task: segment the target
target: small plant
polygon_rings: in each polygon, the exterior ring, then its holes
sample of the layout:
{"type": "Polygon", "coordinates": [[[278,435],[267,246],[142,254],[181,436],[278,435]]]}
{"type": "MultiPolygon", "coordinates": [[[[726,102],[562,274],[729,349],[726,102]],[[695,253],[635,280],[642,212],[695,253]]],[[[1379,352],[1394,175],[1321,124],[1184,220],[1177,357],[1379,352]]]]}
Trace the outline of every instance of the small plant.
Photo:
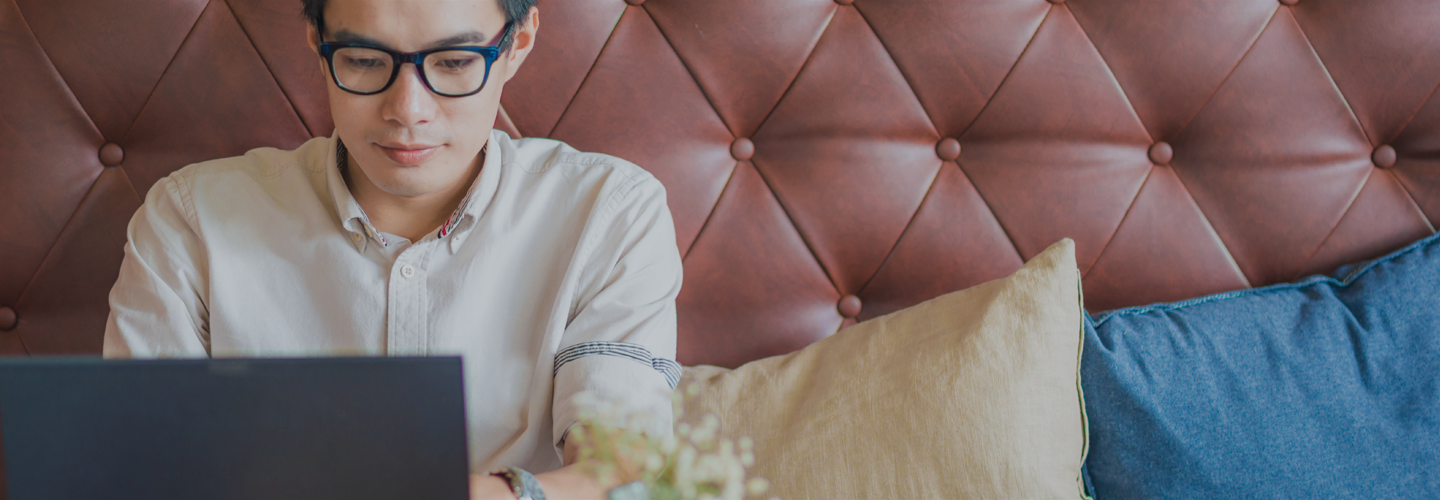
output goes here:
{"type": "Polygon", "coordinates": [[[684,400],[697,394],[700,386],[691,383],[683,392],[677,391],[671,396],[674,413],[674,435],[658,439],[631,430],[644,416],[623,414],[612,407],[595,403],[592,398],[582,397],[580,424],[571,430],[568,439],[574,439],[580,447],[580,469],[593,477],[609,491],[609,500],[737,500],[765,493],[769,485],[764,478],[746,478],[746,469],[754,464],[753,441],[746,436],[734,442],[718,437],[719,421],[714,415],[707,415],[694,425],[682,421],[684,400]]]}

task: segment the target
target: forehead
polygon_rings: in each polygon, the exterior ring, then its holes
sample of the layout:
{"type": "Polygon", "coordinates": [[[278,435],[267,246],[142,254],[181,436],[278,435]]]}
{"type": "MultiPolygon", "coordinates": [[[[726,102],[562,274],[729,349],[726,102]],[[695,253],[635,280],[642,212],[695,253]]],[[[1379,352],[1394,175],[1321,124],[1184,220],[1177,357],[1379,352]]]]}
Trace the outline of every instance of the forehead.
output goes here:
{"type": "Polygon", "coordinates": [[[324,12],[325,28],[328,33],[343,31],[383,42],[388,46],[401,50],[418,50],[437,41],[464,34],[478,32],[488,37],[498,34],[505,22],[505,16],[497,0],[328,0],[324,12]]]}

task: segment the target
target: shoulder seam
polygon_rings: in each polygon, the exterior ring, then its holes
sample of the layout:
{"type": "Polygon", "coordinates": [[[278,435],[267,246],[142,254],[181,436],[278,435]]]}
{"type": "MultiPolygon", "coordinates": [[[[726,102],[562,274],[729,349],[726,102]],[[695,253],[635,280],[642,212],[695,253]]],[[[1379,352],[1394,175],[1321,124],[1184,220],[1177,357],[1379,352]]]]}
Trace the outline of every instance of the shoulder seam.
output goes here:
{"type": "Polygon", "coordinates": [[[181,203],[182,212],[187,223],[195,233],[203,238],[194,205],[192,193],[184,176],[175,175],[167,177],[176,192],[176,195],[181,203]]]}

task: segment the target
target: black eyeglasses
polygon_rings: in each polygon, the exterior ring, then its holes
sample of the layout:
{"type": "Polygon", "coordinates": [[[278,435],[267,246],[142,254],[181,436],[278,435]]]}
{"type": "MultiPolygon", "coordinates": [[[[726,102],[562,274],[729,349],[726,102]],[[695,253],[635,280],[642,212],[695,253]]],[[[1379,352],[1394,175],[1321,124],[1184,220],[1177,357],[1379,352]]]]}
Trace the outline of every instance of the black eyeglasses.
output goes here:
{"type": "Polygon", "coordinates": [[[462,97],[479,93],[487,82],[491,66],[508,44],[514,22],[509,22],[505,26],[500,38],[494,45],[482,47],[468,46],[443,47],[424,51],[405,53],[361,43],[335,42],[323,42],[319,44],[320,55],[326,59],[332,77],[339,88],[357,95],[371,95],[383,92],[393,84],[402,65],[407,62],[415,65],[421,82],[433,93],[448,97],[462,97]]]}

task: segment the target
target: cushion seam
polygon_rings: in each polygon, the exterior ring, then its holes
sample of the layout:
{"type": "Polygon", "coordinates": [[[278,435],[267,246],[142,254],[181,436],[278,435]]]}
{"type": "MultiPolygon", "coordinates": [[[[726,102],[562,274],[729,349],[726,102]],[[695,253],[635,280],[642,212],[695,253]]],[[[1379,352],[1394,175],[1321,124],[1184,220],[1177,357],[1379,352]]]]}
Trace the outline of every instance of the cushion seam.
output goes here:
{"type": "Polygon", "coordinates": [[[1318,285],[1328,285],[1345,288],[1375,267],[1416,251],[1431,244],[1440,233],[1436,233],[1421,239],[1401,249],[1383,257],[1368,262],[1349,273],[1342,280],[1328,275],[1315,275],[1294,283],[1282,283],[1256,288],[1226,292],[1176,302],[1156,304],[1119,309],[1103,313],[1093,320],[1094,327],[1098,329],[1102,324],[1114,317],[1124,317],[1141,315],[1156,311],[1173,311],[1224,300],[1279,291],[1293,290],[1318,285]]]}

